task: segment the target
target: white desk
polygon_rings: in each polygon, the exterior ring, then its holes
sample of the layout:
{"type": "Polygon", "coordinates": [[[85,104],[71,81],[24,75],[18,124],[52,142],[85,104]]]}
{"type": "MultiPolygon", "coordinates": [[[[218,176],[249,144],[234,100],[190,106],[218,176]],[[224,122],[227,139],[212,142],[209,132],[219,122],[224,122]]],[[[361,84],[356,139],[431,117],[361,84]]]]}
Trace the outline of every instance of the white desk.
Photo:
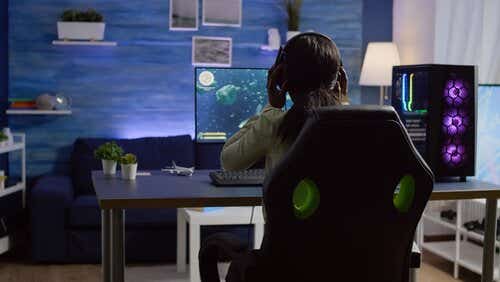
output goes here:
{"type": "MultiPolygon", "coordinates": [[[[189,223],[189,248],[190,282],[200,282],[198,256],[200,248],[200,226],[207,225],[235,225],[250,224],[252,207],[225,207],[217,210],[201,212],[187,208],[181,208],[177,209],[177,272],[186,272],[186,223],[189,223]]],[[[264,221],[261,206],[256,206],[254,212],[252,223],[254,226],[254,248],[260,248],[263,237],[264,229],[264,221]]]]}

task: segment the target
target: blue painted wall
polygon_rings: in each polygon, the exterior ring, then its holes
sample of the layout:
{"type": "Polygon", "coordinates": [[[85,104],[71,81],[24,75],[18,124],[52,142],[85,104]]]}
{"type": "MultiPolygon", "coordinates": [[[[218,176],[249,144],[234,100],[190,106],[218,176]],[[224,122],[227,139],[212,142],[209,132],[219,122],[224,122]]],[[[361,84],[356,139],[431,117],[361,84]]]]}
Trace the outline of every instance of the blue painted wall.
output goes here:
{"type": "MultiPolygon", "coordinates": [[[[260,51],[259,46],[267,42],[267,28],[278,27],[282,32],[283,38],[286,28],[286,15],[279,0],[243,0],[243,28],[200,27],[197,32],[172,32],[168,30],[169,0],[132,1],[114,0],[99,1],[79,0],[9,0],[9,37],[10,97],[24,97],[33,98],[43,92],[62,93],[71,97],[73,104],[73,116],[14,116],[9,119],[10,126],[16,131],[27,132],[28,175],[34,176],[49,172],[67,172],[71,146],[76,137],[115,137],[130,138],[144,136],[164,136],[194,132],[193,95],[193,68],[191,64],[191,39],[192,35],[233,36],[233,67],[269,67],[274,59],[274,54],[260,51]],[[107,24],[106,39],[119,42],[117,47],[81,47],[53,46],[50,42],[56,38],[56,21],[61,12],[68,8],[83,8],[94,7],[104,14],[107,24]]],[[[311,29],[328,34],[334,38],[340,48],[351,79],[350,93],[353,103],[360,103],[359,88],[357,84],[361,62],[363,0],[304,0],[302,31],[311,29]]]]}
{"type": "MultiPolygon", "coordinates": [[[[363,0],[362,41],[362,58],[363,60],[368,43],[374,41],[392,41],[393,0],[363,0]]],[[[361,102],[364,104],[379,104],[379,87],[371,87],[363,86],[361,89],[361,102]]],[[[386,101],[386,104],[390,104],[390,101],[386,101]]]]}
{"type": "MultiPolygon", "coordinates": [[[[5,113],[7,105],[8,87],[8,44],[8,2],[3,0],[0,4],[0,113],[5,113]]],[[[7,159],[6,155],[0,155],[0,168],[8,172],[8,166],[7,159]]],[[[5,127],[8,123],[6,115],[0,114],[0,123],[0,127],[5,127]]]]}

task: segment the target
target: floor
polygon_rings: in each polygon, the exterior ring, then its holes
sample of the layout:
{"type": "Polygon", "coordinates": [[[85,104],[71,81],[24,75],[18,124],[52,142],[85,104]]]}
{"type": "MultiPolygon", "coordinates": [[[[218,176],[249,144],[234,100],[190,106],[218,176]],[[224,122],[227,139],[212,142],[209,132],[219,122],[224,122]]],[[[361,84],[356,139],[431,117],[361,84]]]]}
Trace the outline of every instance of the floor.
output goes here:
{"type": "MultiPolygon", "coordinates": [[[[5,282],[77,282],[96,282],[100,281],[100,265],[36,265],[21,263],[13,263],[3,259],[0,262],[0,281],[5,282]]],[[[460,280],[453,279],[452,275],[453,267],[451,263],[447,261],[428,253],[423,253],[424,262],[419,272],[419,281],[432,282],[473,281],[480,281],[480,276],[465,269],[461,269],[460,274],[460,280]]],[[[177,273],[174,265],[133,265],[127,267],[126,274],[126,280],[129,281],[157,282],[161,281],[184,282],[188,282],[188,275],[184,273],[177,273]]]]}

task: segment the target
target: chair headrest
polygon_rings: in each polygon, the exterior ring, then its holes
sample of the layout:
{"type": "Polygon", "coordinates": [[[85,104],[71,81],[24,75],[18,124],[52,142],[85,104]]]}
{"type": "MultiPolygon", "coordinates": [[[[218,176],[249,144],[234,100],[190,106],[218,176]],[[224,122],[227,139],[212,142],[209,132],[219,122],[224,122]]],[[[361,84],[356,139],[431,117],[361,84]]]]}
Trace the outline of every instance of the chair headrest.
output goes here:
{"type": "Polygon", "coordinates": [[[343,105],[341,106],[334,106],[324,107],[319,109],[312,114],[311,118],[317,121],[326,120],[392,120],[397,122],[401,122],[395,110],[392,106],[364,105],[343,105]]]}

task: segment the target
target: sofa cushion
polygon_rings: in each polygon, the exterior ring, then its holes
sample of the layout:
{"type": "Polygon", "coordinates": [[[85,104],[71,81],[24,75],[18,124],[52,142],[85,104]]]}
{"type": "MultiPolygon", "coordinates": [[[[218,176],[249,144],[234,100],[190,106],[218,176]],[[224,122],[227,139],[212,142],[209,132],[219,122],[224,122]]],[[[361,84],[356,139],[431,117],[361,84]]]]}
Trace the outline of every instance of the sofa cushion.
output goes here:
{"type": "MultiPolygon", "coordinates": [[[[177,214],[176,209],[172,208],[170,209],[127,209],[125,212],[125,222],[127,228],[153,228],[158,227],[162,228],[167,227],[172,228],[176,228],[177,214]]],[[[96,196],[92,195],[82,195],[77,197],[76,197],[69,211],[69,226],[72,227],[96,228],[100,226],[101,222],[101,215],[96,196]]]]}
{"type": "Polygon", "coordinates": [[[95,159],[93,153],[96,148],[105,142],[114,141],[126,152],[136,154],[138,161],[138,170],[147,170],[160,169],[171,164],[173,159],[178,165],[185,166],[194,166],[194,145],[190,135],[181,135],[183,136],[163,137],[151,137],[132,139],[116,139],[94,138],[79,138],[75,141],[71,158],[72,172],[73,183],[76,195],[82,195],[95,194],[91,182],[91,170],[102,170],[100,160],[95,159]]]}

